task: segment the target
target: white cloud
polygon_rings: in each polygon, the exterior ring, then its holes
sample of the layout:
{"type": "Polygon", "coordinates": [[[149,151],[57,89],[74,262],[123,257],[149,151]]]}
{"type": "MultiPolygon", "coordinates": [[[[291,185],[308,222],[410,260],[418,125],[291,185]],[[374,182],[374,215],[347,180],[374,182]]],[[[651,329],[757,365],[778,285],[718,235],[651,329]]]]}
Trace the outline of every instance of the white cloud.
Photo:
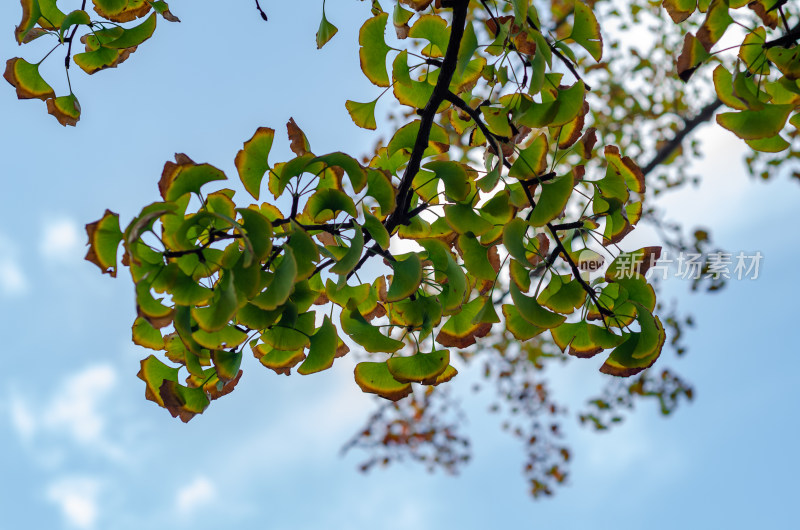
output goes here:
{"type": "Polygon", "coordinates": [[[63,262],[81,258],[82,246],[80,231],[78,224],[70,219],[63,218],[47,222],[44,227],[44,233],[40,245],[40,252],[42,256],[50,260],[63,262]]]}
{"type": "Polygon", "coordinates": [[[178,512],[183,515],[188,515],[197,509],[202,507],[213,500],[217,493],[215,485],[205,476],[201,476],[194,479],[194,481],[179,490],[176,496],[176,503],[178,512]]]}
{"type": "Polygon", "coordinates": [[[23,294],[28,290],[28,283],[18,257],[18,250],[11,240],[0,234],[0,294],[11,296],[23,294]]]}
{"type": "Polygon", "coordinates": [[[101,410],[106,397],[116,384],[117,374],[110,365],[95,365],[68,377],[59,386],[46,403],[34,403],[18,394],[12,393],[9,402],[9,413],[11,425],[23,441],[41,440],[48,444],[55,438],[67,438],[79,445],[85,446],[110,458],[118,459],[124,456],[122,450],[107,439],[105,418],[101,410]]]}
{"type": "Polygon", "coordinates": [[[30,409],[27,403],[18,396],[12,395],[10,401],[9,410],[12,426],[17,433],[25,440],[31,439],[35,433],[37,425],[35,414],[30,409]]]}
{"type": "Polygon", "coordinates": [[[63,517],[70,526],[77,528],[88,529],[93,527],[99,515],[98,504],[98,498],[100,491],[100,482],[94,478],[76,477],[65,477],[50,484],[46,491],[47,499],[60,507],[63,517]]]}

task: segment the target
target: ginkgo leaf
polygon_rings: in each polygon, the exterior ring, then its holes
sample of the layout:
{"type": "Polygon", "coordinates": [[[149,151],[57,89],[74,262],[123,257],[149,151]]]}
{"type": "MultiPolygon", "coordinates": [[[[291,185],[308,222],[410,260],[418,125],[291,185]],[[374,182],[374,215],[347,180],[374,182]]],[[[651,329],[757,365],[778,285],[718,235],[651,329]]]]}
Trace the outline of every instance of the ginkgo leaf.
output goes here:
{"type": "Polygon", "coordinates": [[[122,23],[132,21],[145,15],[151,10],[151,3],[147,0],[92,0],[95,12],[99,15],[112,21],[122,23]]]}
{"type": "Polygon", "coordinates": [[[87,224],[86,229],[90,246],[85,259],[97,265],[103,273],[115,277],[117,273],[117,254],[119,245],[123,238],[123,234],[120,228],[118,214],[107,209],[100,220],[87,224]]]}
{"type": "Polygon", "coordinates": [[[363,392],[375,394],[392,401],[397,401],[412,393],[411,384],[398,382],[392,375],[388,367],[386,362],[362,362],[357,364],[354,372],[355,380],[363,392]]]}
{"type": "Polygon", "coordinates": [[[233,272],[228,272],[222,276],[215,289],[215,295],[208,307],[193,307],[191,311],[192,316],[200,327],[206,331],[213,332],[221,330],[233,317],[238,307],[238,301],[233,281],[233,272]]]}
{"type": "Polygon", "coordinates": [[[416,382],[423,384],[433,384],[449,365],[450,358],[449,350],[437,350],[429,353],[418,353],[409,357],[392,357],[386,362],[389,371],[394,379],[399,382],[404,383],[416,382]]]}
{"type": "Polygon", "coordinates": [[[261,183],[266,172],[270,170],[269,157],[274,138],[275,130],[261,126],[255,133],[252,138],[243,144],[243,149],[238,152],[235,159],[235,164],[241,180],[246,190],[257,200],[259,199],[261,183]]]}
{"type": "Polygon", "coordinates": [[[385,42],[385,30],[388,17],[388,13],[382,13],[367,20],[362,26],[359,33],[359,43],[361,47],[359,51],[361,69],[369,80],[374,84],[381,87],[389,87],[390,83],[386,66],[386,56],[391,49],[385,42]]]}
{"type": "Polygon", "coordinates": [[[202,186],[213,181],[226,180],[227,176],[220,170],[208,164],[197,164],[190,162],[175,164],[170,163],[166,164],[159,185],[160,192],[165,201],[175,201],[185,194],[190,193],[199,194],[202,186]]]}
{"type": "Polygon", "coordinates": [[[284,254],[282,259],[276,269],[271,282],[265,291],[249,302],[264,310],[273,310],[284,304],[291,294],[298,274],[297,263],[292,249],[287,245],[283,249],[284,254]]]}
{"type": "Polygon", "coordinates": [[[477,339],[485,336],[492,330],[492,324],[483,322],[474,322],[475,318],[481,310],[485,302],[480,298],[477,298],[464,305],[460,312],[456,313],[449,318],[436,337],[436,342],[446,347],[452,347],[463,349],[476,343],[477,339]]]}
{"type": "Polygon", "coordinates": [[[53,115],[62,126],[75,126],[80,119],[81,111],[80,105],[76,97],[72,94],[68,95],[46,100],[47,109],[49,114],[53,115]]]}
{"type": "Polygon", "coordinates": [[[711,56],[701,42],[691,33],[687,33],[685,36],[682,50],[677,60],[677,73],[682,81],[687,82],[692,75],[702,63],[711,57],[711,56]]]}
{"type": "Polygon", "coordinates": [[[164,339],[159,331],[152,326],[145,318],[139,317],[135,320],[132,329],[132,338],[134,343],[143,347],[159,351],[163,350],[165,346],[164,339]]]}
{"type": "Polygon", "coordinates": [[[354,231],[350,246],[342,258],[338,260],[329,270],[333,273],[342,276],[349,274],[355,267],[362,255],[364,247],[364,236],[360,226],[354,222],[354,231]]]}
{"type": "Polygon", "coordinates": [[[82,10],[75,10],[66,15],[62,21],[59,31],[59,37],[63,43],[65,33],[73,26],[78,25],[91,25],[91,20],[87,12],[82,10]]]}
{"type": "Polygon", "coordinates": [[[730,112],[718,114],[715,119],[721,126],[729,130],[741,138],[747,140],[756,140],[775,136],[782,130],[790,114],[794,109],[794,105],[766,105],[763,109],[756,111],[747,110],[738,112],[730,112]]]}
{"type": "Polygon", "coordinates": [[[544,332],[546,328],[535,325],[521,315],[520,311],[513,305],[507,304],[503,304],[502,309],[505,319],[506,329],[519,341],[526,341],[544,332]]]}
{"type": "Polygon", "coordinates": [[[165,406],[159,390],[164,381],[176,381],[178,376],[178,368],[171,367],[165,364],[153,355],[151,355],[140,362],[141,369],[136,376],[146,383],[145,395],[146,399],[154,402],[163,407],[165,406]]]}
{"type": "Polygon", "coordinates": [[[195,416],[203,413],[210,403],[210,400],[203,388],[189,388],[171,380],[164,380],[159,389],[159,394],[163,400],[164,406],[170,413],[174,417],[179,417],[185,424],[195,416]]]}
{"type": "Polygon", "coordinates": [[[242,351],[232,351],[216,350],[211,352],[211,359],[216,370],[216,374],[221,382],[226,383],[236,378],[239,373],[239,369],[242,361],[242,351]]]}
{"type": "Polygon", "coordinates": [[[697,32],[697,40],[704,46],[705,50],[710,52],[711,48],[720,40],[727,29],[734,21],[729,12],[729,4],[728,0],[713,0],[706,14],[706,18],[697,32]]]}
{"type": "Polygon", "coordinates": [[[113,49],[105,47],[101,47],[96,50],[82,53],[75,54],[73,57],[74,62],[83,70],[90,75],[107,68],[114,68],[126,60],[136,49],[136,47],[121,49],[113,49]]]}
{"type": "Polygon", "coordinates": [[[365,169],[353,157],[341,152],[336,152],[314,158],[311,162],[322,162],[331,167],[338,167],[344,170],[350,181],[353,190],[357,193],[361,192],[367,183],[367,177],[365,169]]]}
{"type": "Polygon", "coordinates": [[[331,188],[316,191],[316,192],[309,197],[305,211],[310,215],[311,219],[317,222],[323,222],[334,218],[340,212],[344,212],[348,214],[352,217],[357,217],[357,213],[355,205],[352,198],[342,191],[331,188]],[[325,212],[331,212],[326,214],[325,212]]]}
{"type": "Polygon", "coordinates": [[[308,356],[297,370],[301,375],[306,375],[322,371],[330,368],[336,355],[339,344],[339,338],[335,327],[328,316],[326,315],[320,328],[311,336],[308,356]]]}
{"type": "Polygon", "coordinates": [[[417,254],[411,253],[404,259],[391,262],[390,265],[395,272],[388,290],[386,301],[391,302],[395,302],[410,297],[419,287],[422,280],[422,267],[421,262],[417,254]]]}
{"type": "Polygon", "coordinates": [[[559,326],[565,321],[566,317],[543,308],[534,298],[524,295],[519,289],[516,284],[512,282],[509,289],[514,303],[514,307],[518,310],[521,316],[537,327],[549,329],[559,326]]]}
{"type": "Polygon", "coordinates": [[[346,101],[345,106],[353,121],[359,127],[371,130],[376,130],[375,108],[378,100],[377,99],[366,103],[360,103],[349,100],[346,101]]]}
{"type": "Polygon", "coordinates": [[[338,31],[338,28],[327,20],[323,6],[322,18],[316,36],[317,49],[321,49],[327,42],[329,42],[338,31]]]}
{"type": "Polygon", "coordinates": [[[598,63],[602,57],[602,38],[599,25],[590,7],[579,0],[575,2],[574,13],[573,28],[570,37],[583,47],[598,63]]]}
{"type": "Polygon", "coordinates": [[[566,175],[561,176],[547,182],[541,184],[542,192],[530,219],[530,224],[534,226],[543,226],[556,218],[561,216],[568,202],[575,184],[575,179],[572,171],[566,175]]]}
{"type": "Polygon", "coordinates": [[[56,97],[52,88],[42,77],[39,72],[39,65],[29,63],[23,59],[19,58],[12,58],[7,61],[5,71],[3,76],[10,84],[16,88],[17,97],[20,99],[33,99],[35,98],[45,100],[56,97]]]}
{"type": "Polygon", "coordinates": [[[674,22],[677,24],[685,20],[695,11],[697,4],[697,0],[663,0],[662,5],[667,11],[674,22]]]}
{"type": "MultiPolygon", "coordinates": [[[[340,318],[343,331],[349,335],[351,339],[361,346],[368,352],[376,353],[381,352],[392,353],[403,347],[403,342],[394,339],[383,334],[378,327],[373,326],[367,322],[357,309],[343,309],[340,318]]],[[[348,306],[348,308],[352,306],[351,302],[348,306]]]]}
{"type": "Polygon", "coordinates": [[[364,228],[368,231],[370,235],[379,245],[384,250],[388,250],[390,243],[390,235],[385,227],[378,218],[367,212],[364,212],[364,228]]]}
{"type": "Polygon", "coordinates": [[[161,0],[158,0],[150,2],[154,10],[159,14],[166,20],[172,22],[180,22],[180,19],[170,12],[169,6],[166,1],[161,0]]]}
{"type": "Polygon", "coordinates": [[[466,200],[471,189],[467,172],[462,164],[454,161],[433,161],[426,164],[424,167],[434,172],[437,178],[441,180],[444,184],[446,197],[455,202],[466,200]]]}
{"type": "Polygon", "coordinates": [[[22,44],[28,32],[34,28],[41,15],[41,12],[39,4],[37,0],[19,0],[23,11],[21,20],[15,31],[15,36],[18,43],[22,44]]]}

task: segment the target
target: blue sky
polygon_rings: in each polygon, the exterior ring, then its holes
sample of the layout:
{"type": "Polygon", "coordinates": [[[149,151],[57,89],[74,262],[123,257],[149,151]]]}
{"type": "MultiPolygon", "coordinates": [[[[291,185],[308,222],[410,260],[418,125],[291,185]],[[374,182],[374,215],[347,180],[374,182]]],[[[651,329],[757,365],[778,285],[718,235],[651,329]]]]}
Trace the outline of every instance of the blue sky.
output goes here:
{"type": "MultiPolygon", "coordinates": [[[[487,413],[487,397],[468,393],[476,374],[466,370],[450,384],[464,398],[469,420],[463,429],[473,437],[473,462],[456,478],[403,465],[362,475],[355,470],[361,455],[339,456],[340,448],[374,407],[352,381],[352,362],[346,358],[331,371],[310,378],[278,376],[246,358],[245,376],[236,391],[185,426],[143,398],[143,385],[134,375],[145,352],[129,341],[134,309],[132,285],[124,276],[114,281],[84,261],[84,224],[100,217],[106,207],[120,213],[124,222],[157,197],[157,182],[164,162],[177,151],[214,164],[234,177],[233,156],[259,125],[282,130],[290,116],[305,130],[315,151],[367,152],[377,136],[350,123],[344,100],[368,101],[378,92],[358,71],[356,22],[368,15],[369,2],[328,3],[328,15],[341,31],[323,51],[316,51],[313,37],[319,21],[320,2],[266,4],[271,21],[262,23],[250,2],[173,2],[173,10],[184,23],[166,24],[121,67],[89,77],[74,68],[72,83],[85,111],[78,128],[62,129],[38,101],[17,101],[10,85],[0,84],[0,170],[4,197],[0,223],[0,325],[4,384],[0,389],[0,528],[97,529],[179,528],[304,529],[327,527],[347,529],[531,527],[559,528],[796,527],[796,483],[800,362],[794,345],[797,250],[793,224],[800,188],[785,176],[767,184],[749,179],[742,170],[743,143],[709,126],[701,130],[708,157],[697,166],[704,184],[666,197],[660,204],[688,225],[710,227],[718,244],[734,252],[760,251],[765,257],[757,281],[734,281],[718,295],[690,294],[687,281],[667,280],[664,293],[696,316],[698,327],[688,334],[689,355],[669,362],[696,385],[696,400],[665,421],[654,407],[642,407],[611,433],[597,434],[572,426],[568,430],[575,454],[570,483],[551,500],[532,502],[521,473],[523,449],[498,429],[500,419],[487,413]]],[[[602,384],[599,357],[552,370],[552,384],[561,398],[576,405],[602,384]]],[[[36,44],[18,50],[10,30],[20,14],[15,1],[0,4],[2,57],[37,58],[36,44]]],[[[65,87],[56,55],[47,62],[57,92],[65,87]]],[[[276,160],[289,154],[282,138],[275,146],[276,160]]],[[[652,235],[642,229],[636,241],[652,243],[652,235]]]]}

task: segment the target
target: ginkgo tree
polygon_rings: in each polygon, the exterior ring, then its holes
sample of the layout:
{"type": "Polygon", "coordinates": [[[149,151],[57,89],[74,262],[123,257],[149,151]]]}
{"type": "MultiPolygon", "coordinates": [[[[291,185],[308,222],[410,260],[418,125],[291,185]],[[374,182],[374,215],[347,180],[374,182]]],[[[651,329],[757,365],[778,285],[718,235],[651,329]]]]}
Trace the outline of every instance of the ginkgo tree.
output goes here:
{"type": "MultiPolygon", "coordinates": [[[[90,247],[87,258],[112,277],[127,266],[136,292],[137,313],[132,327],[134,342],[155,352],[142,361],[139,375],[151,400],[186,422],[238,385],[245,349],[277,374],[322,372],[355,347],[368,355],[355,366],[354,381],[364,391],[394,401],[447,382],[457,375],[450,358],[498,333],[524,347],[546,339],[572,357],[606,356],[601,372],[627,378],[648,369],[659,358],[666,339],[653,288],[644,275],[660,256],[657,245],[623,253],[619,246],[642,218],[647,193],[646,171],[608,139],[588,82],[590,71],[603,68],[603,36],[593,8],[582,2],[553,2],[545,16],[530,1],[406,0],[391,3],[374,0],[359,33],[361,70],[376,89],[366,102],[343,102],[356,126],[375,130],[377,100],[394,97],[408,118],[370,158],[342,152],[319,154],[293,119],[286,126],[293,158],[278,162],[269,159],[276,130],[260,127],[235,156],[238,178],[249,196],[242,198],[221,183],[228,178],[221,170],[181,154],[165,165],[159,184],[160,200],[144,207],[124,229],[113,211],[87,226],[90,247]],[[605,272],[593,277],[581,269],[588,262],[606,261],[605,272]]],[[[684,81],[705,62],[720,61],[712,77],[720,102],[736,110],[716,119],[758,151],[777,152],[788,148],[786,123],[797,126],[798,88],[797,29],[790,27],[781,5],[749,4],[765,25],[749,30],[738,52],[745,71],[711,51],[734,20],[728,12],[746,5],[716,1],[704,4],[664,3],[672,19],[682,23],[697,9],[705,17],[695,35],[688,34],[677,62],[684,81]],[[775,10],[783,17],[784,33],[773,38],[768,32],[777,30],[775,10]]],[[[119,65],[154,34],[158,21],[178,22],[163,0],[92,0],[93,15],[83,1],[68,12],[51,0],[21,0],[22,18],[15,34],[19,43],[52,38],[54,48],[36,64],[19,57],[8,60],[4,76],[22,99],[41,99],[62,125],[77,125],[82,110],[74,93],[57,95],[39,72],[39,63],[63,49],[67,81],[73,63],[89,75],[119,65]]],[[[322,7],[322,18],[315,42],[321,49],[337,32],[322,7]]]]}

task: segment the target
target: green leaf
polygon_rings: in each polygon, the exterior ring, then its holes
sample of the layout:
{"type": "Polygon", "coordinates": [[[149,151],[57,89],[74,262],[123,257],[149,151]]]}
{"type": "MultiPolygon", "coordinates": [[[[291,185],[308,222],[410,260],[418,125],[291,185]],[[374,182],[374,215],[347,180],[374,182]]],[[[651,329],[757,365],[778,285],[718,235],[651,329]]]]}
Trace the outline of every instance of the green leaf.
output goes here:
{"type": "Polygon", "coordinates": [[[273,229],[272,225],[267,218],[258,211],[251,208],[240,208],[235,211],[242,217],[242,226],[252,246],[255,262],[262,262],[268,257],[272,250],[272,241],[273,229]]]}
{"type": "Polygon", "coordinates": [[[386,363],[393,378],[397,381],[403,383],[415,382],[428,385],[433,384],[449,365],[450,358],[449,350],[438,350],[428,353],[418,353],[409,357],[392,357],[386,363]]]}
{"type": "Polygon", "coordinates": [[[135,320],[132,329],[132,338],[134,343],[143,347],[159,351],[163,350],[165,347],[164,339],[159,331],[152,326],[145,318],[139,317],[135,320]]]}
{"type": "Polygon", "coordinates": [[[357,213],[355,205],[352,198],[342,191],[332,188],[317,190],[308,200],[306,207],[306,212],[314,222],[322,222],[334,219],[339,212],[344,212],[353,217],[357,217],[357,213]],[[323,215],[326,211],[331,213],[323,215]]]}
{"type": "Polygon", "coordinates": [[[514,218],[503,227],[503,244],[507,252],[520,264],[528,268],[532,267],[527,258],[527,254],[524,243],[529,225],[526,221],[521,218],[514,218]]]}
{"type": "Polygon", "coordinates": [[[91,25],[91,20],[87,12],[82,10],[75,10],[66,15],[61,24],[59,32],[59,37],[62,43],[64,40],[64,35],[73,25],[91,25]]]}
{"type": "Polygon", "coordinates": [[[388,367],[386,362],[361,362],[356,367],[354,373],[356,382],[363,392],[376,394],[386,399],[393,401],[397,401],[407,396],[412,392],[410,383],[401,383],[394,379],[388,367]]]}
{"type": "Polygon", "coordinates": [[[453,314],[442,327],[436,338],[436,342],[446,347],[452,347],[463,349],[468,347],[476,343],[476,339],[487,335],[491,330],[492,324],[488,322],[476,322],[476,318],[483,308],[484,304],[484,300],[478,297],[463,306],[460,312],[453,314]]]}
{"type": "Polygon", "coordinates": [[[40,7],[37,0],[20,0],[23,13],[22,14],[22,18],[15,30],[15,37],[19,45],[23,43],[28,32],[34,28],[41,15],[40,7]]]}
{"type": "Polygon", "coordinates": [[[235,379],[238,375],[242,359],[242,351],[228,351],[216,350],[211,352],[211,359],[216,370],[216,374],[223,383],[235,379]]]}
{"type": "Polygon", "coordinates": [[[119,215],[106,209],[103,217],[99,220],[86,225],[86,229],[90,247],[85,258],[99,267],[103,273],[115,277],[117,273],[117,254],[119,245],[123,238],[122,232],[119,225],[119,215]]]}
{"type": "Polygon", "coordinates": [[[471,232],[476,236],[482,235],[493,229],[494,225],[476,213],[473,207],[467,204],[453,204],[444,206],[445,218],[449,226],[456,232],[460,234],[471,232]]]}
{"type": "Polygon", "coordinates": [[[677,73],[682,81],[687,82],[692,75],[702,63],[711,57],[711,56],[700,41],[690,33],[685,34],[682,50],[677,60],[677,73]]]}
{"type": "Polygon", "coordinates": [[[729,26],[734,22],[729,13],[728,0],[713,0],[707,13],[704,21],[697,33],[697,39],[704,47],[706,51],[710,51],[713,46],[719,41],[729,26]]]}
{"type": "Polygon", "coordinates": [[[494,281],[497,275],[497,273],[490,259],[489,248],[481,244],[475,236],[470,233],[463,234],[458,237],[458,245],[466,270],[477,279],[485,281],[494,281]]]}
{"type": "Polygon", "coordinates": [[[360,103],[349,100],[346,101],[345,106],[353,121],[359,127],[375,131],[376,127],[375,110],[378,99],[373,100],[373,101],[365,103],[360,103]]]}
{"type": "Polygon", "coordinates": [[[366,194],[376,200],[380,208],[380,214],[383,218],[393,212],[396,206],[396,190],[391,181],[389,176],[380,170],[370,169],[367,175],[367,190],[366,194]]]}
{"type": "Polygon", "coordinates": [[[466,171],[463,165],[454,161],[433,161],[426,164],[423,167],[434,172],[437,178],[441,179],[444,183],[446,196],[453,202],[458,202],[466,200],[471,190],[470,182],[466,171]]]}
{"type": "Polygon", "coordinates": [[[233,326],[229,325],[218,331],[214,332],[210,332],[200,329],[192,333],[192,337],[204,348],[211,350],[220,350],[228,348],[235,348],[242,344],[247,338],[247,334],[233,326]]]}
{"type": "Polygon", "coordinates": [[[238,152],[235,159],[235,164],[241,180],[246,190],[257,200],[259,199],[261,183],[264,176],[270,169],[268,158],[272,147],[275,131],[269,128],[261,127],[255,133],[252,138],[243,144],[243,149],[238,152]]]}
{"type": "Polygon", "coordinates": [[[125,49],[132,48],[141,44],[152,36],[156,28],[157,22],[157,15],[154,13],[139,25],[124,30],[120,37],[104,45],[106,47],[113,49],[125,49]]]}
{"type": "Polygon", "coordinates": [[[509,176],[523,180],[527,180],[539,176],[545,172],[547,168],[547,163],[548,143],[546,135],[540,133],[528,147],[521,151],[509,170],[509,176]]]}
{"type": "Polygon", "coordinates": [[[349,335],[355,342],[363,347],[367,352],[376,353],[383,352],[388,353],[392,353],[403,347],[403,342],[396,340],[381,333],[380,329],[369,324],[351,302],[348,306],[349,309],[343,309],[340,318],[343,331],[349,335]]]}
{"type": "Polygon", "coordinates": [[[364,238],[362,230],[358,223],[353,222],[354,230],[350,246],[344,256],[340,259],[330,268],[330,272],[343,276],[349,274],[355,267],[362,255],[364,247],[364,238]]]}
{"type": "Polygon", "coordinates": [[[383,87],[389,87],[390,83],[386,66],[386,56],[391,49],[385,42],[385,30],[388,17],[388,13],[382,13],[367,20],[362,26],[359,33],[359,43],[361,47],[359,52],[361,68],[365,75],[373,84],[383,87]]]}
{"type": "Polygon", "coordinates": [[[227,178],[222,171],[208,164],[196,164],[192,162],[188,163],[175,165],[175,164],[165,166],[165,170],[159,183],[159,188],[165,201],[172,202],[177,200],[185,194],[190,193],[200,194],[202,186],[213,181],[226,180],[227,178]]]}
{"type": "Polygon", "coordinates": [[[297,263],[295,259],[294,253],[290,247],[286,245],[283,250],[284,254],[280,263],[278,264],[271,282],[265,291],[255,298],[250,302],[257,307],[264,310],[273,310],[285,304],[292,292],[298,275],[297,263]]]}
{"type": "Polygon", "coordinates": [[[410,253],[403,261],[399,260],[389,263],[394,272],[394,276],[388,290],[386,300],[389,302],[395,302],[407,298],[417,291],[421,284],[422,278],[422,265],[418,255],[414,253],[410,253]]]}
{"type": "Polygon", "coordinates": [[[192,316],[203,330],[210,332],[218,331],[225,327],[235,314],[238,307],[238,301],[231,272],[225,272],[222,277],[215,287],[215,295],[208,307],[201,308],[193,307],[191,311],[192,316]]]}
{"type": "Polygon", "coordinates": [[[271,349],[268,345],[262,344],[253,349],[254,353],[259,359],[262,365],[273,370],[278,374],[290,375],[291,370],[294,366],[303,361],[306,357],[302,350],[296,351],[287,351],[271,349]]]}
{"type": "Polygon", "coordinates": [[[503,304],[502,309],[505,319],[506,327],[511,334],[519,341],[526,341],[544,332],[546,328],[535,325],[523,317],[520,312],[515,306],[508,304],[503,304]]]}
{"type": "Polygon", "coordinates": [[[408,52],[404,50],[398,54],[393,62],[392,72],[393,84],[393,91],[396,98],[400,103],[414,108],[421,109],[425,108],[433,93],[433,85],[426,81],[416,81],[411,78],[410,71],[408,64],[408,52]]]}
{"type": "Polygon", "coordinates": [[[730,112],[718,114],[716,120],[721,126],[729,130],[741,138],[747,140],[755,140],[772,137],[781,132],[789,115],[794,109],[794,105],[766,105],[762,110],[754,111],[749,110],[737,112],[730,112]]]}
{"type": "Polygon", "coordinates": [[[553,101],[540,103],[530,102],[525,110],[517,119],[518,123],[532,128],[553,127],[564,125],[575,119],[583,109],[585,98],[585,84],[579,81],[567,89],[558,91],[557,98],[553,101]]]}
{"type": "Polygon", "coordinates": [[[160,406],[164,407],[165,405],[159,391],[164,381],[176,381],[178,376],[178,368],[171,367],[165,364],[152,354],[140,362],[141,369],[136,376],[146,383],[145,398],[156,403],[160,406]]]}
{"type": "Polygon", "coordinates": [[[590,7],[579,0],[575,2],[574,13],[573,28],[570,37],[583,47],[598,63],[602,57],[602,37],[600,31],[600,27],[590,7]]]}
{"type": "Polygon", "coordinates": [[[390,245],[390,235],[381,221],[376,217],[365,211],[364,214],[364,227],[383,250],[388,250],[390,245]]]}
{"type": "Polygon", "coordinates": [[[542,189],[541,194],[530,220],[530,224],[534,226],[543,226],[556,218],[561,216],[571,196],[575,183],[574,174],[572,172],[552,180],[541,184],[542,189]]]}
{"type": "Polygon", "coordinates": [[[295,226],[287,245],[292,249],[297,268],[297,275],[295,281],[298,282],[309,278],[314,272],[319,257],[318,248],[316,244],[307,232],[301,227],[295,226]]]}
{"type": "Polygon", "coordinates": [[[522,293],[514,282],[511,282],[509,287],[514,305],[521,315],[532,324],[538,327],[549,329],[561,325],[565,320],[565,316],[551,312],[545,309],[533,298],[527,296],[522,293]]]}
{"type": "Polygon", "coordinates": [[[203,388],[188,388],[170,380],[164,380],[159,389],[159,393],[164,403],[164,405],[173,417],[178,417],[185,423],[191,420],[195,415],[200,414],[207,408],[210,403],[208,396],[203,388]]]}
{"type": "Polygon", "coordinates": [[[11,85],[15,87],[18,99],[39,99],[46,100],[50,98],[54,98],[55,94],[52,88],[42,77],[39,72],[39,68],[38,64],[32,64],[20,58],[12,58],[7,61],[4,77],[11,85]]]}
{"type": "Polygon", "coordinates": [[[410,29],[409,33],[409,37],[417,39],[425,39],[433,46],[425,46],[422,51],[423,55],[430,57],[443,57],[447,47],[450,37],[450,32],[444,19],[437,15],[430,14],[420,16],[410,29]]]}
{"type": "Polygon", "coordinates": [[[313,159],[311,163],[322,162],[331,167],[339,167],[344,170],[348,177],[352,186],[354,192],[360,193],[367,184],[367,176],[364,169],[353,157],[341,152],[335,152],[313,159]]]}
{"type": "Polygon", "coordinates": [[[547,286],[537,297],[537,301],[543,306],[553,311],[564,314],[571,314],[573,310],[582,306],[586,298],[587,294],[585,290],[578,281],[573,279],[570,275],[559,275],[555,274],[551,279],[547,286]]]}
{"type": "Polygon", "coordinates": [[[80,119],[81,109],[80,105],[77,99],[74,95],[70,94],[71,95],[58,97],[54,99],[48,99],[46,102],[48,113],[54,116],[62,126],[75,126],[80,119]]]}
{"type": "MultiPolygon", "coordinates": [[[[417,138],[419,134],[420,120],[415,120],[405,125],[397,130],[387,146],[387,151],[390,157],[399,150],[404,149],[410,153],[414,146],[417,138]]],[[[434,123],[430,131],[429,144],[425,151],[425,156],[446,152],[449,148],[450,139],[448,133],[439,125],[434,123]]]]}
{"type": "Polygon", "coordinates": [[[310,339],[310,344],[308,356],[303,363],[297,370],[301,375],[306,375],[329,369],[332,365],[336,354],[339,343],[339,339],[336,328],[327,315],[324,318],[323,323],[310,339]]]}
{"type": "Polygon", "coordinates": [[[316,39],[317,49],[321,49],[326,43],[332,39],[334,35],[338,32],[338,28],[327,20],[323,5],[323,12],[322,17],[318,31],[316,35],[316,39]]]}
{"type": "Polygon", "coordinates": [[[550,330],[555,343],[563,352],[569,346],[569,354],[581,358],[590,358],[608,348],[616,347],[624,340],[623,336],[613,334],[604,327],[590,324],[584,321],[573,323],[565,323],[550,330]]]}

